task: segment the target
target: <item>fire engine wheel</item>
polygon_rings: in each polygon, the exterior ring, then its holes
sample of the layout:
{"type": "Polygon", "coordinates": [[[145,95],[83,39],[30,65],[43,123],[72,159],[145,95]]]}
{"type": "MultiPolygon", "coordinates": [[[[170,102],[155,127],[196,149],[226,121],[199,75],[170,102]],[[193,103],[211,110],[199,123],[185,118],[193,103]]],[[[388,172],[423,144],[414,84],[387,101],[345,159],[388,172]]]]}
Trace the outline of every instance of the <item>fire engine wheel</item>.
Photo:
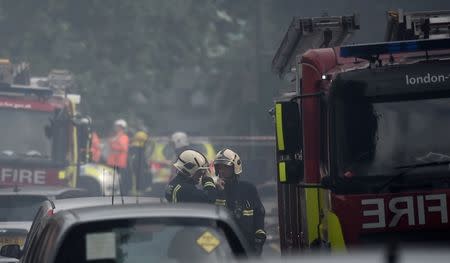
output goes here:
{"type": "Polygon", "coordinates": [[[81,177],[79,180],[78,187],[86,190],[88,196],[101,196],[101,188],[99,184],[95,179],[88,177],[81,177]]]}

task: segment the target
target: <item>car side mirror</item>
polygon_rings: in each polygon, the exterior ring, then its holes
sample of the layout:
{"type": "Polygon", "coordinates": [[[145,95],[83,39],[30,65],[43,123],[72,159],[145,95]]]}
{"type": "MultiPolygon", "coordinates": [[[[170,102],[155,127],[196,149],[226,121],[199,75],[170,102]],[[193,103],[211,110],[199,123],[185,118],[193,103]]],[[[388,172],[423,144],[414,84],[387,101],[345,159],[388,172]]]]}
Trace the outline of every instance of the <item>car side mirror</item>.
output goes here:
{"type": "Polygon", "coordinates": [[[20,259],[21,255],[21,250],[19,245],[15,244],[8,244],[10,245],[5,245],[1,247],[0,254],[0,256],[4,257],[20,259]]]}

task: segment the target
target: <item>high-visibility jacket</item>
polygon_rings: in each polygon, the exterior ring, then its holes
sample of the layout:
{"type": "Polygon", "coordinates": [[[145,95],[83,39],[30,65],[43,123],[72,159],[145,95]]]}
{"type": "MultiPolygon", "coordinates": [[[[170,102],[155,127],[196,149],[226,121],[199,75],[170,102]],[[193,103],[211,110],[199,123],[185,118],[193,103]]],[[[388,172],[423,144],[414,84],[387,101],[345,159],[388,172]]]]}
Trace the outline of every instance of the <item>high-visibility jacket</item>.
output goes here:
{"type": "Polygon", "coordinates": [[[92,161],[96,163],[97,163],[100,161],[101,155],[101,144],[99,136],[95,132],[92,134],[91,143],[91,151],[92,161]]]}
{"type": "Polygon", "coordinates": [[[123,132],[119,133],[113,138],[109,140],[109,152],[107,160],[107,164],[112,167],[122,168],[126,168],[127,166],[129,140],[128,136],[123,132]]]}

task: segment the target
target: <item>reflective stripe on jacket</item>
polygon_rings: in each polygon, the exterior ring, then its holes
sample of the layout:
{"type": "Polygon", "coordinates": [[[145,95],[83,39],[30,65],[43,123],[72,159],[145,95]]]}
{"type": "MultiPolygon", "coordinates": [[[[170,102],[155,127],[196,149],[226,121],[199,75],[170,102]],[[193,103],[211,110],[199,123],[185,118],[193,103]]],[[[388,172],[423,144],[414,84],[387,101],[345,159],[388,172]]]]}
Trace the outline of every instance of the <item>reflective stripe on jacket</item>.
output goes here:
{"type": "Polygon", "coordinates": [[[172,203],[186,202],[203,203],[213,203],[216,199],[217,195],[217,191],[212,179],[213,178],[206,178],[202,185],[204,189],[197,189],[192,179],[185,177],[181,175],[177,175],[167,186],[165,196],[168,201],[172,203]]]}

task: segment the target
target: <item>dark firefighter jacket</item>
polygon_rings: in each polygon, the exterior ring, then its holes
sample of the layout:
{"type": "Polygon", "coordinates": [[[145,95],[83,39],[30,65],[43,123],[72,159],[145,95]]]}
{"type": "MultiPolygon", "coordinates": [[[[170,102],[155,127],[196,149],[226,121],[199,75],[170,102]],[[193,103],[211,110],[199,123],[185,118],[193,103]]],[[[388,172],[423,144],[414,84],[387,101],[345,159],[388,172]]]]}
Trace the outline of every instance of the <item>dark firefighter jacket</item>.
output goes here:
{"type": "Polygon", "coordinates": [[[203,189],[198,189],[195,185],[193,181],[189,178],[182,175],[178,175],[167,185],[165,196],[168,201],[172,203],[185,202],[211,203],[212,203],[216,200],[217,194],[216,188],[212,178],[208,178],[203,180],[202,185],[203,189]]]}
{"type": "Polygon", "coordinates": [[[143,147],[131,146],[129,149],[128,164],[127,166],[129,171],[128,172],[129,175],[132,175],[136,189],[134,190],[144,191],[147,187],[151,185],[152,179],[152,175],[147,167],[145,152],[145,148],[143,147]]]}
{"type": "Polygon", "coordinates": [[[219,192],[215,204],[226,207],[230,210],[239,226],[249,243],[255,249],[257,253],[261,253],[262,247],[266,238],[266,234],[264,227],[265,210],[255,186],[249,182],[241,181],[237,181],[230,185],[225,185],[225,190],[219,192]]]}

